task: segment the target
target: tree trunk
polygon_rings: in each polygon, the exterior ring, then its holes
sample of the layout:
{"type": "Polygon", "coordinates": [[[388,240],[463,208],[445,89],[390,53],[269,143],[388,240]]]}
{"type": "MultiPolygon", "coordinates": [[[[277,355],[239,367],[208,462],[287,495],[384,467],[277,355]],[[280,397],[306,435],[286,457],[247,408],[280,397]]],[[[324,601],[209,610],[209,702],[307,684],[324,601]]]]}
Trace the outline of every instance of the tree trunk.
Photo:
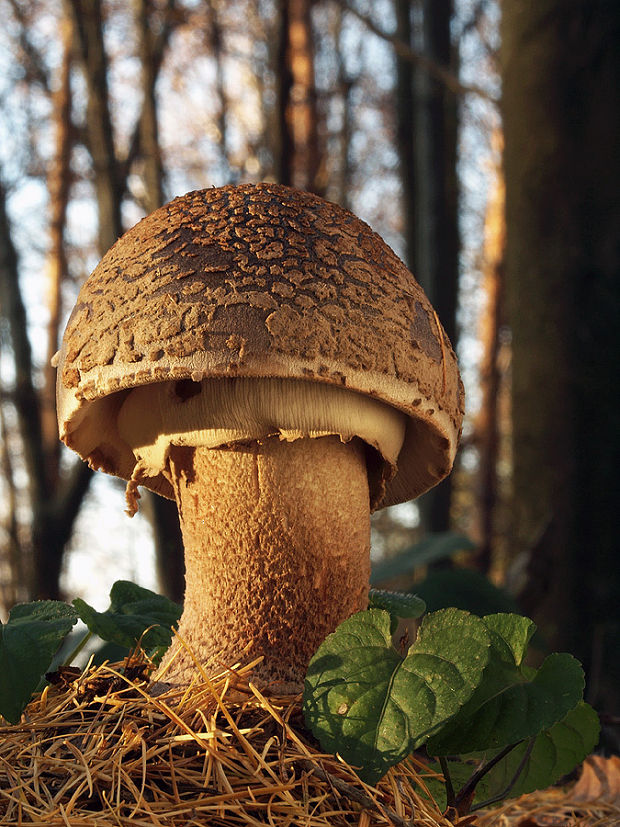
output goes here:
{"type": "Polygon", "coordinates": [[[479,570],[487,574],[490,572],[498,546],[498,466],[500,451],[500,394],[502,386],[502,377],[500,369],[500,330],[504,323],[504,295],[505,211],[505,189],[502,170],[496,170],[494,184],[487,207],[484,229],[485,233],[483,259],[483,285],[486,302],[482,317],[480,339],[483,349],[483,357],[480,371],[482,396],[480,410],[476,423],[477,442],[480,456],[479,485],[478,501],[480,512],[480,545],[477,560],[479,570]]]}
{"type": "MultiPolygon", "coordinates": [[[[141,60],[143,105],[140,120],[140,146],[145,194],[145,209],[150,213],[163,204],[163,168],[158,133],[158,124],[156,98],[156,84],[160,60],[156,60],[154,36],[150,24],[151,0],[139,0],[137,7],[137,26],[139,34],[139,48],[141,60]]],[[[176,503],[150,492],[145,492],[149,504],[155,549],[158,580],[161,589],[168,597],[179,602],[183,600],[184,588],[183,544],[176,503]]]]}
{"type": "MultiPolygon", "coordinates": [[[[405,260],[409,268],[415,271],[417,264],[418,206],[416,134],[416,118],[419,108],[415,93],[415,80],[418,70],[411,61],[396,53],[396,142],[399,159],[399,166],[403,197],[403,231],[405,246],[405,260]]],[[[395,7],[397,26],[397,37],[401,42],[411,45],[413,36],[412,23],[412,0],[396,0],[395,7]]]]}
{"type": "Polygon", "coordinates": [[[317,97],[314,75],[314,41],[311,16],[312,0],[279,0],[278,9],[277,85],[277,119],[278,127],[277,156],[275,165],[278,182],[323,195],[325,184],[321,171],[322,154],[319,135],[317,97]]]}
{"type": "Polygon", "coordinates": [[[46,475],[51,487],[59,475],[60,443],[58,433],[56,410],[56,370],[51,361],[59,346],[59,334],[62,312],[62,286],[67,274],[67,262],[65,250],[65,227],[70,188],[71,171],[70,164],[72,145],[71,105],[72,31],[69,22],[65,20],[62,27],[64,49],[60,72],[60,82],[52,100],[56,150],[48,178],[48,186],[50,202],[50,240],[48,256],[48,300],[49,318],[47,326],[47,354],[44,369],[44,385],[41,395],[42,433],[46,458],[46,475]]]}
{"type": "Polygon", "coordinates": [[[215,75],[215,91],[218,103],[217,127],[220,158],[224,173],[224,178],[227,183],[234,183],[233,178],[237,177],[233,170],[229,159],[228,150],[228,99],[224,69],[225,45],[225,33],[220,18],[220,10],[218,4],[210,0],[209,4],[210,20],[210,45],[216,68],[215,75]]]}
{"type": "Polygon", "coordinates": [[[41,423],[41,404],[32,379],[32,355],[27,332],[26,314],[19,283],[17,255],[12,240],[6,208],[5,193],[0,182],[0,306],[3,316],[8,322],[16,372],[15,382],[11,397],[16,410],[24,463],[29,479],[29,497],[32,516],[30,543],[31,570],[28,574],[28,593],[31,598],[60,599],[59,581],[64,548],[70,536],[74,521],[92,475],[88,465],[77,460],[70,473],[57,477],[51,484],[46,476],[45,454],[41,423]]]}
{"type": "Polygon", "coordinates": [[[156,81],[158,69],[154,60],[154,37],[150,24],[151,0],[140,0],[137,4],[137,26],[139,34],[139,49],[141,64],[143,101],[139,126],[140,130],[140,144],[145,192],[145,209],[148,214],[163,204],[163,170],[158,132],[156,97],[156,81]]]}
{"type": "Polygon", "coordinates": [[[620,455],[620,429],[615,378],[620,347],[617,309],[620,305],[620,202],[616,183],[620,180],[620,111],[615,103],[620,82],[620,5],[604,0],[545,0],[535,4],[504,0],[502,30],[503,98],[507,216],[506,270],[509,312],[513,338],[514,537],[517,553],[530,555],[530,579],[523,600],[553,646],[574,651],[590,673],[590,699],[610,703],[619,695],[620,577],[617,549],[617,459],[620,455]]]}
{"type": "Polygon", "coordinates": [[[123,189],[115,152],[112,124],[110,115],[107,76],[108,63],[103,38],[102,0],[66,0],[76,35],[76,42],[88,90],[87,119],[86,123],[88,144],[94,167],[94,181],[99,215],[98,226],[99,251],[102,256],[122,234],[121,203],[123,189]]]}
{"type": "Polygon", "coordinates": [[[343,20],[344,16],[342,7],[338,6],[334,12],[337,16],[335,40],[338,71],[337,78],[338,91],[341,99],[342,111],[342,119],[339,133],[338,153],[339,157],[338,174],[337,201],[344,209],[351,209],[350,198],[350,192],[352,180],[352,158],[351,145],[354,127],[354,120],[352,99],[356,81],[348,72],[344,58],[343,29],[343,20]]]}
{"type": "MultiPolygon", "coordinates": [[[[419,90],[420,94],[418,140],[416,155],[418,203],[416,207],[417,221],[415,245],[414,272],[429,298],[451,342],[456,345],[456,310],[457,304],[460,242],[458,223],[457,144],[458,100],[454,92],[435,76],[420,74],[419,90]]],[[[452,45],[450,28],[453,14],[453,0],[423,0],[423,10],[425,54],[433,63],[456,75],[456,51],[452,45]]],[[[449,530],[452,477],[449,477],[420,500],[423,525],[427,532],[439,532],[449,530]]]]}
{"type": "Polygon", "coordinates": [[[15,376],[11,399],[16,411],[19,430],[23,445],[23,461],[30,483],[31,498],[36,503],[44,502],[48,493],[48,486],[46,478],[41,423],[40,401],[32,379],[32,353],[27,328],[27,316],[20,288],[17,252],[13,243],[11,229],[6,207],[6,195],[3,185],[0,180],[0,306],[3,318],[7,321],[14,361],[15,376]]]}
{"type": "Polygon", "coordinates": [[[26,602],[29,598],[28,582],[25,573],[28,569],[27,551],[21,542],[19,526],[17,518],[17,493],[12,456],[8,444],[9,432],[6,424],[4,407],[0,404],[0,459],[3,477],[3,483],[6,488],[4,498],[6,513],[2,523],[2,527],[5,537],[5,542],[0,550],[2,554],[1,563],[10,575],[0,580],[0,609],[6,609],[20,602],[26,602]]]}
{"type": "Polygon", "coordinates": [[[276,46],[274,60],[276,95],[274,141],[273,139],[274,172],[277,182],[287,186],[293,186],[293,149],[294,145],[292,131],[288,117],[290,96],[293,83],[292,75],[288,59],[289,15],[289,0],[278,0],[277,5],[276,32],[276,46]]]}

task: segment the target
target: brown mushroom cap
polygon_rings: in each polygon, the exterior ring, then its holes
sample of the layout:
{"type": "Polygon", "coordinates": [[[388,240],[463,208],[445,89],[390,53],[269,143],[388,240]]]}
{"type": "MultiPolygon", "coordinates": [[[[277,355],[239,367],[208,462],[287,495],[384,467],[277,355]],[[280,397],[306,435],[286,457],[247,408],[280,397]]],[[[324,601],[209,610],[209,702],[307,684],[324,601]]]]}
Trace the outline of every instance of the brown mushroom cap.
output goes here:
{"type": "MultiPolygon", "coordinates": [[[[131,388],[155,382],[234,377],[280,377],[324,383],[368,395],[403,412],[407,418],[405,440],[399,456],[397,473],[387,484],[379,508],[416,497],[448,475],[455,456],[463,414],[463,392],[453,349],[421,287],[393,251],[363,222],[349,212],[318,197],[275,184],[246,185],[190,192],[151,213],[114,244],[83,286],[66,328],[58,363],[57,406],[60,437],[94,467],[130,480],[135,466],[135,454],[117,431],[117,414],[131,388]]],[[[162,476],[148,486],[173,499],[170,483],[162,476]]]]}

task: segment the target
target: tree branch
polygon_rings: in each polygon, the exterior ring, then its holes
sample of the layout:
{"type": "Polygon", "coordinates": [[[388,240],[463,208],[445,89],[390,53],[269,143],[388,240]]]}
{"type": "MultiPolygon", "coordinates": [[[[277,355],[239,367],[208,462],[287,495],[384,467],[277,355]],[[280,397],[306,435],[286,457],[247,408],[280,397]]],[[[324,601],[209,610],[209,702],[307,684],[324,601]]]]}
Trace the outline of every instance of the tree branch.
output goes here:
{"type": "Polygon", "coordinates": [[[472,94],[496,104],[498,103],[497,99],[488,91],[477,85],[463,84],[458,77],[447,69],[401,40],[396,35],[385,31],[378,26],[370,16],[358,10],[345,0],[341,0],[344,8],[360,21],[374,34],[392,45],[396,54],[402,59],[410,61],[424,70],[434,79],[439,81],[455,94],[459,95],[472,94]]]}
{"type": "MultiPolygon", "coordinates": [[[[150,57],[152,64],[150,82],[155,86],[171,36],[180,19],[176,13],[176,0],[168,0],[165,11],[164,23],[158,33],[154,36],[150,48],[150,57]]],[[[119,164],[119,176],[123,195],[127,189],[127,183],[131,167],[144,151],[142,144],[143,121],[145,116],[147,101],[145,100],[142,110],[136,122],[126,157],[119,164]]]]}
{"type": "Polygon", "coordinates": [[[32,22],[28,18],[23,6],[15,0],[8,0],[16,20],[20,26],[18,37],[20,47],[25,59],[24,63],[27,67],[27,75],[42,87],[46,93],[51,94],[50,81],[49,74],[47,68],[40,52],[34,45],[28,35],[31,29],[32,22]]]}
{"type": "Polygon", "coordinates": [[[108,71],[108,62],[103,39],[103,25],[101,0],[66,0],[66,8],[74,27],[76,45],[88,90],[87,111],[87,125],[88,145],[94,168],[94,181],[99,217],[98,225],[99,229],[98,238],[99,251],[102,256],[122,234],[121,208],[122,188],[115,151],[114,138],[109,103],[107,75],[108,71]]]}

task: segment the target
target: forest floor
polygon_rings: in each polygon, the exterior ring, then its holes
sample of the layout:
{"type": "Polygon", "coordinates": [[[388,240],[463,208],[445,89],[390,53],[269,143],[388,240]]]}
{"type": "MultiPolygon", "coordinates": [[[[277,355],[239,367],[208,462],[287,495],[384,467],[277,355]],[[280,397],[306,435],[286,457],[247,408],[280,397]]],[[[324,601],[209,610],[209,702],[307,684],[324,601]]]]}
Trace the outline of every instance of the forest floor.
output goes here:
{"type": "Polygon", "coordinates": [[[322,753],[303,725],[299,696],[265,698],[248,679],[249,668],[230,671],[180,694],[151,695],[147,690],[148,680],[138,664],[130,678],[109,664],[78,675],[73,671],[55,673],[54,682],[28,706],[19,725],[0,726],[0,823],[46,827],[191,827],[241,827],[267,824],[273,827],[330,827],[390,825],[397,827],[555,827],[620,827],[620,759],[589,758],[578,781],[570,786],[525,796],[494,810],[460,818],[443,812],[421,792],[425,785],[425,768],[414,756],[395,767],[374,787],[362,783],[352,768],[338,758],[322,753]]]}

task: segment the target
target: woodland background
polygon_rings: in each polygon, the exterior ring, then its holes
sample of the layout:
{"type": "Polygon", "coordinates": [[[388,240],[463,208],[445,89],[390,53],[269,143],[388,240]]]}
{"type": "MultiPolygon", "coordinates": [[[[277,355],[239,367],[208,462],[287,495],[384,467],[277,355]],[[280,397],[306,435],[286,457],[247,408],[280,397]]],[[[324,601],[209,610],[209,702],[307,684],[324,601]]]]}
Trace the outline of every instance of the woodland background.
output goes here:
{"type": "MultiPolygon", "coordinates": [[[[3,615],[17,601],[99,593],[104,601],[112,581],[128,575],[179,600],[183,592],[182,556],[175,508],[159,498],[145,497],[141,514],[131,522],[123,516],[122,485],[91,472],[58,443],[54,399],[55,371],[49,366],[80,284],[119,235],[156,206],[189,189],[269,179],[316,192],[357,212],[395,248],[423,285],[459,354],[467,390],[467,422],[453,477],[418,502],[377,514],[373,523],[373,557],[380,562],[398,558],[420,538],[452,531],[471,539],[439,568],[482,574],[539,624],[543,645],[573,652],[587,668],[588,700],[609,716],[620,695],[620,555],[618,551],[620,420],[617,389],[620,319],[620,5],[614,0],[143,0],[0,0],[0,605],[3,615]]],[[[414,560],[398,586],[410,589],[427,571],[414,560]]]]}

